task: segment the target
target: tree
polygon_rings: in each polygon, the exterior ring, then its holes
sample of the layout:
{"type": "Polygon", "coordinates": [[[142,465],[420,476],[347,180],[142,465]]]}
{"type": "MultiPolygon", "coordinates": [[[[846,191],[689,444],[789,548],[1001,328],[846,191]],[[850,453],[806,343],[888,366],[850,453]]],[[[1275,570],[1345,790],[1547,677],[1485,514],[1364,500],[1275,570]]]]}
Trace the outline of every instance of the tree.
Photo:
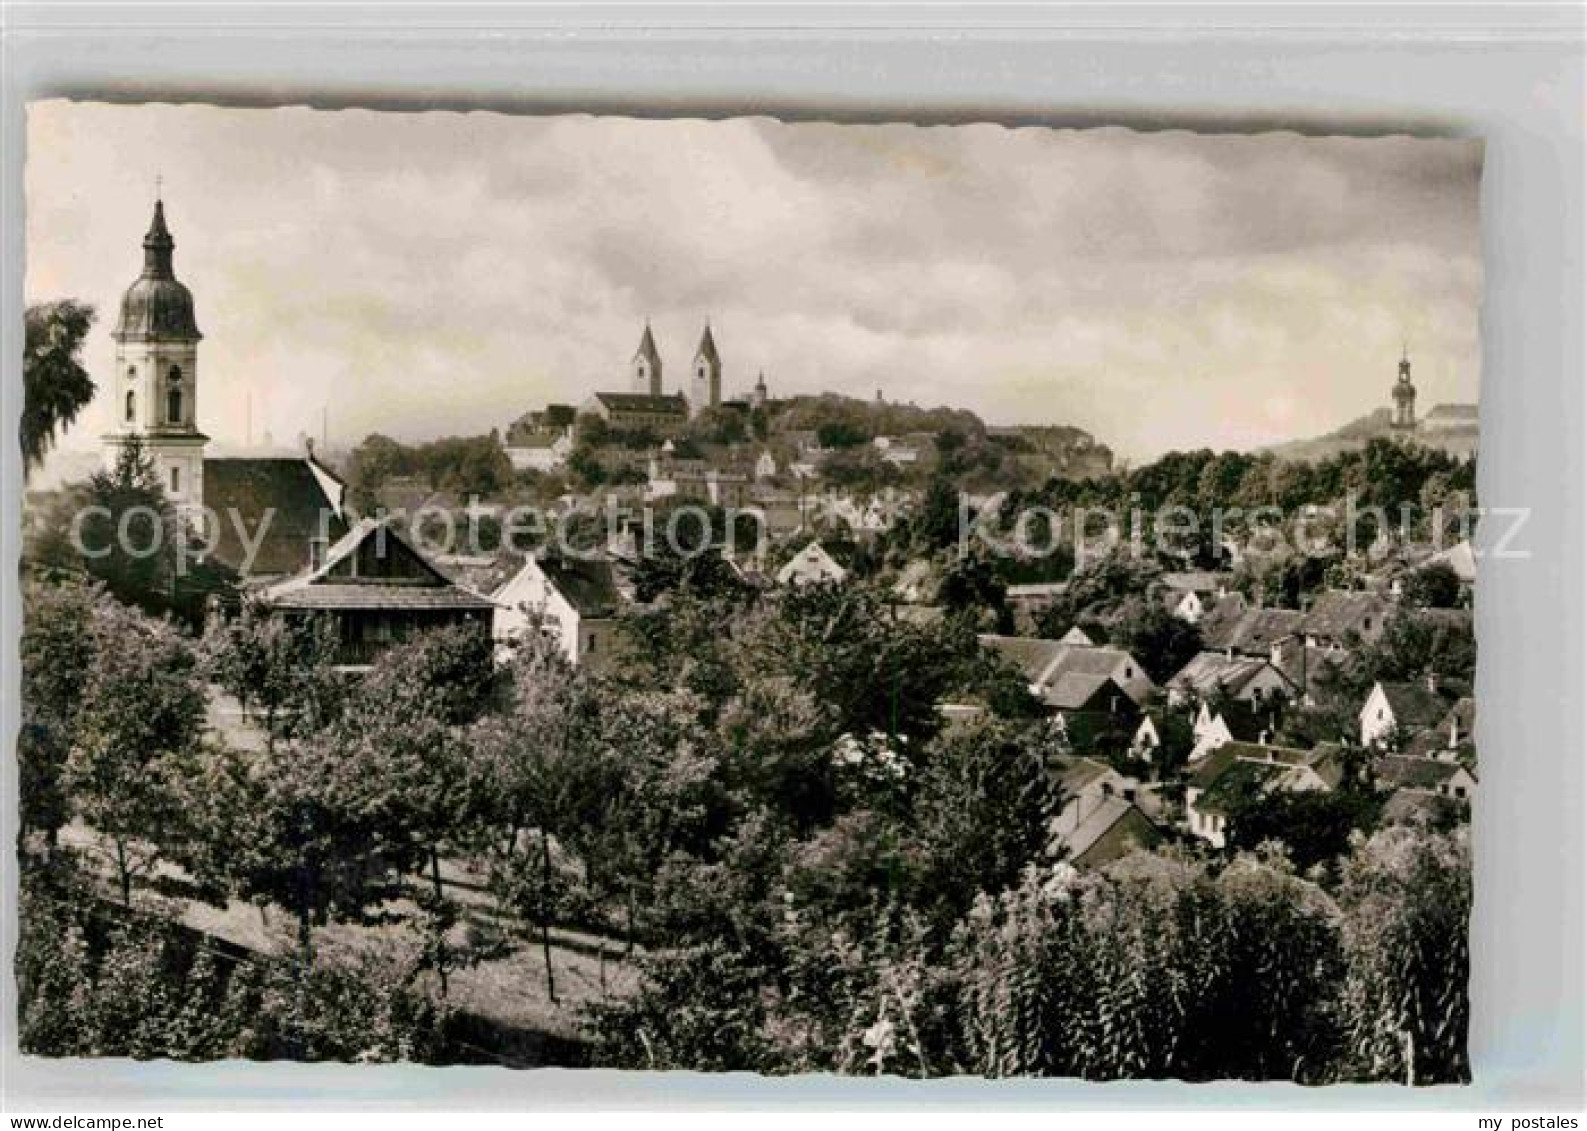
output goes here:
{"type": "Polygon", "coordinates": [[[1132,596],[1122,602],[1109,629],[1109,638],[1115,646],[1138,658],[1147,675],[1155,682],[1163,684],[1203,649],[1201,634],[1197,627],[1172,614],[1158,601],[1132,596]]]}
{"type": "Polygon", "coordinates": [[[1467,1051],[1469,958],[1468,937],[1471,896],[1469,844],[1466,829],[1444,834],[1401,826],[1383,830],[1367,841],[1347,864],[1339,898],[1343,908],[1346,975],[1340,999],[1351,1075],[1417,1084],[1464,1082],[1471,1076],[1467,1051]]]}
{"type": "Polygon", "coordinates": [[[335,718],[340,706],[341,681],[334,670],[338,646],[335,624],[327,619],[301,619],[277,615],[250,601],[232,620],[213,620],[202,642],[207,675],[261,721],[269,744],[324,728],[335,718]]]}
{"type": "MultiPolygon", "coordinates": [[[[534,667],[546,682],[526,687],[511,717],[486,720],[469,735],[478,750],[489,806],[482,811],[492,825],[491,884],[499,902],[513,914],[527,919],[539,929],[548,998],[558,1001],[549,932],[567,897],[566,869],[553,851],[553,839],[577,817],[570,809],[578,780],[574,753],[570,749],[578,686],[558,655],[547,651],[534,658],[534,667]]],[[[520,660],[520,674],[529,668],[520,660]]]]}
{"type": "Polygon", "coordinates": [[[64,784],[76,814],[111,843],[123,902],[130,903],[132,878],[152,865],[178,817],[173,781],[187,772],[203,720],[204,700],[192,651],[171,626],[109,601],[98,602],[89,623],[93,659],[81,690],[73,747],[65,763],[64,784]]]}
{"type": "Polygon", "coordinates": [[[62,777],[69,754],[76,743],[82,694],[95,661],[96,635],[90,629],[102,591],[78,584],[50,585],[28,584],[23,605],[25,617],[20,643],[21,717],[18,740],[20,823],[23,835],[30,831],[44,833],[53,844],[56,832],[69,818],[69,800],[64,791],[62,777]]]}
{"type": "Polygon", "coordinates": [[[923,753],[923,767],[912,803],[910,821],[921,870],[921,906],[934,910],[933,921],[944,931],[968,910],[979,892],[997,893],[1014,884],[1027,866],[1045,859],[1050,843],[1049,823],[1061,806],[1058,788],[1047,766],[1049,750],[1040,730],[1029,725],[994,722],[975,724],[945,732],[923,753]]]}
{"type": "Polygon", "coordinates": [[[1405,577],[1404,597],[1411,604],[1420,608],[1450,609],[1459,607],[1462,601],[1462,587],[1459,577],[1451,566],[1443,562],[1436,562],[1413,571],[1405,577]]]}
{"type": "Polygon", "coordinates": [[[1327,791],[1278,792],[1250,797],[1230,808],[1228,842],[1232,848],[1253,850],[1270,841],[1284,844],[1295,867],[1303,873],[1320,864],[1331,864],[1350,852],[1352,836],[1368,833],[1375,827],[1382,801],[1370,792],[1348,789],[1333,792],[1327,791]]]}
{"type": "Polygon", "coordinates": [[[313,967],[313,930],[334,915],[353,919],[371,906],[398,894],[397,876],[422,862],[421,846],[404,820],[402,791],[411,784],[394,773],[384,745],[372,734],[346,739],[358,726],[349,715],[339,727],[253,755],[211,750],[192,775],[183,816],[192,846],[187,864],[207,882],[247,900],[289,908],[297,921],[298,967],[305,972],[313,967]]]}
{"type": "Polygon", "coordinates": [[[496,682],[493,645],[487,625],[476,620],[423,630],[380,654],[357,688],[357,697],[368,716],[399,725],[409,722],[432,721],[446,727],[466,726],[480,717],[492,705],[496,682]]]}
{"type": "Polygon", "coordinates": [[[960,536],[959,493],[953,481],[945,475],[935,475],[928,483],[918,516],[911,521],[912,539],[918,548],[927,552],[957,546],[960,536]]]}
{"type": "Polygon", "coordinates": [[[55,442],[59,431],[70,427],[95,394],[96,385],[81,363],[80,352],[96,314],[91,306],[70,300],[31,305],[26,309],[23,369],[24,397],[21,425],[21,441],[25,474],[35,471],[55,442]]]}
{"type": "MultiPolygon", "coordinates": [[[[178,547],[186,533],[171,506],[141,441],[134,435],[121,443],[114,468],[93,474],[81,513],[70,517],[79,524],[77,549],[83,569],[101,581],[117,600],[159,613],[172,605],[178,570],[178,547]]],[[[184,553],[182,561],[192,560],[184,553]]]]}
{"type": "Polygon", "coordinates": [[[355,510],[361,513],[372,513],[376,510],[380,494],[389,479],[411,473],[415,462],[411,450],[397,441],[380,434],[371,434],[348,454],[346,469],[350,502],[355,510]]]}

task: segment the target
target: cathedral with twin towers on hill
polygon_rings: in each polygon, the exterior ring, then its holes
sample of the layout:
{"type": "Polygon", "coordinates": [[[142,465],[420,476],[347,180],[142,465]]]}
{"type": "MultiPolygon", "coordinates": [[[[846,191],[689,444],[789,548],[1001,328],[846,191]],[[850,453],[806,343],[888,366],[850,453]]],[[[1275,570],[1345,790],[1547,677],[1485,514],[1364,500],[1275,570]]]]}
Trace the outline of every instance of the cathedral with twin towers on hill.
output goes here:
{"type": "Polygon", "coordinates": [[[764,374],[760,374],[748,399],[724,401],[722,397],[723,361],[710,323],[707,319],[690,367],[687,392],[667,393],[664,386],[665,364],[648,320],[644,327],[638,348],[631,359],[629,388],[626,392],[606,391],[592,393],[580,407],[580,412],[599,416],[616,429],[642,428],[663,433],[674,432],[700,413],[725,407],[740,411],[765,405],[768,395],[764,374]]]}

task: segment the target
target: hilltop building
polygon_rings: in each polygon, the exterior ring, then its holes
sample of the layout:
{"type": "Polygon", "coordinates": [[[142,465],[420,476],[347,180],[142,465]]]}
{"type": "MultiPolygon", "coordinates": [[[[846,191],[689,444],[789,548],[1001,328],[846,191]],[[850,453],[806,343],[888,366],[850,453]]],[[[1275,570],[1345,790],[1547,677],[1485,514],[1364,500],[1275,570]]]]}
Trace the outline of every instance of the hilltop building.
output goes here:
{"type": "MultiPolygon", "coordinates": [[[[676,438],[691,420],[709,409],[728,407],[743,411],[766,404],[769,396],[763,373],[747,400],[724,401],[722,397],[723,362],[711,326],[707,321],[690,367],[689,392],[666,392],[664,382],[665,364],[652,329],[647,320],[636,353],[631,357],[627,391],[595,391],[580,404],[578,414],[598,417],[616,431],[646,431],[661,439],[676,438]]],[[[515,433],[522,447],[553,445],[559,435],[530,437],[531,429],[522,429],[515,433]]]]}

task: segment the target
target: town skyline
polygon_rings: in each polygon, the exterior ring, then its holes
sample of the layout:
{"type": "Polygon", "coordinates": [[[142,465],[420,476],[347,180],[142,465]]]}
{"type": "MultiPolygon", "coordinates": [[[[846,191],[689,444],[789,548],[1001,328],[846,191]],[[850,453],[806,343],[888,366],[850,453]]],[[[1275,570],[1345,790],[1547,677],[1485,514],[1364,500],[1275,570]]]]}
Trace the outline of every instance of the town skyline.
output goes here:
{"type": "MultiPolygon", "coordinates": [[[[1448,139],[1308,139],[1290,134],[1221,137],[1026,128],[790,125],[766,119],[649,122],[612,118],[131,107],[52,102],[30,106],[28,302],[77,297],[100,310],[85,359],[101,380],[111,365],[107,313],[132,277],[159,176],[176,242],[176,274],[194,291],[207,361],[201,425],[222,447],[320,432],[323,411],[341,445],[375,431],[406,439],[489,432],[534,406],[617,385],[648,319],[676,387],[706,318],[722,342],[724,397],[744,395],[763,370],[774,397],[827,392],[973,410],[989,423],[1081,426],[1132,463],[1178,448],[1252,448],[1318,435],[1385,405],[1402,345],[1408,342],[1424,406],[1477,400],[1481,274],[1477,227],[1481,143],[1448,139]]],[[[62,445],[79,451],[96,445],[106,412],[97,402],[62,445]]]]}

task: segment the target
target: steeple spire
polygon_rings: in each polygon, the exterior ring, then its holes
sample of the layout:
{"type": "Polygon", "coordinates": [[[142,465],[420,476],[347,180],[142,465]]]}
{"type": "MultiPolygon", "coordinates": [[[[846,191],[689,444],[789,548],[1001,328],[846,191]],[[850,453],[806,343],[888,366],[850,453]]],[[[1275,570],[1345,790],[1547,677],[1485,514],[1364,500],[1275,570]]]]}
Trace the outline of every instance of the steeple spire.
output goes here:
{"type": "Polygon", "coordinates": [[[143,240],[145,255],[143,274],[144,278],[165,279],[174,278],[173,259],[174,242],[166,223],[162,200],[157,197],[150,227],[143,240]]]}
{"type": "Polygon", "coordinates": [[[663,364],[647,317],[639,347],[631,361],[632,369],[632,392],[656,396],[662,395],[662,384],[663,364]]]}

